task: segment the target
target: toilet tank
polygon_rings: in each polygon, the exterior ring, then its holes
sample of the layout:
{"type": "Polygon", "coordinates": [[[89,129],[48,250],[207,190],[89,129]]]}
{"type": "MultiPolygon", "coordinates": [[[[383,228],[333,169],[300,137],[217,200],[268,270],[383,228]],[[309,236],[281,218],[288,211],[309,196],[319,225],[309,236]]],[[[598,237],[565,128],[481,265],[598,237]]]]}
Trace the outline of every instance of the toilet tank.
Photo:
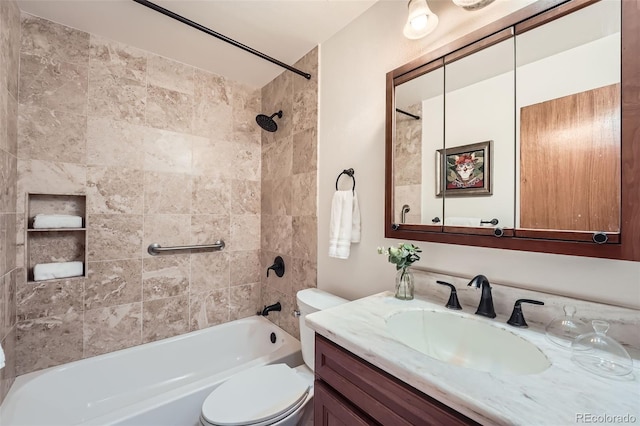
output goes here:
{"type": "Polygon", "coordinates": [[[323,291],[316,288],[303,289],[297,293],[297,302],[300,313],[299,319],[300,331],[300,338],[302,350],[302,355],[306,365],[313,371],[314,367],[315,342],[314,335],[314,330],[305,325],[305,318],[308,314],[343,304],[349,301],[342,298],[323,291]]]}

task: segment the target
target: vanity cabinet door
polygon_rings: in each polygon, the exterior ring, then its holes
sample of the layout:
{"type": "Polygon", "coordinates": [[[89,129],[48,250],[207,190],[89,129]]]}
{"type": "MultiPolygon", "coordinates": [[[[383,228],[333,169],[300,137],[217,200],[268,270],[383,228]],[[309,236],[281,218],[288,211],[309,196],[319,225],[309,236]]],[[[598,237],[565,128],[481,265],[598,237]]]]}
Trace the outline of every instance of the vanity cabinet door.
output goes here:
{"type": "Polygon", "coordinates": [[[350,404],[327,386],[320,381],[316,381],[314,385],[314,425],[323,426],[367,426],[375,424],[362,415],[350,404]]]}
{"type": "MultiPolygon", "coordinates": [[[[389,374],[372,365],[325,338],[316,334],[315,345],[315,363],[316,383],[322,381],[349,403],[371,418],[377,424],[395,426],[411,425],[444,426],[477,425],[477,423],[427,395],[417,390],[389,374]]],[[[323,410],[316,399],[314,410],[323,410]]],[[[315,423],[323,425],[326,423],[315,423]]]]}

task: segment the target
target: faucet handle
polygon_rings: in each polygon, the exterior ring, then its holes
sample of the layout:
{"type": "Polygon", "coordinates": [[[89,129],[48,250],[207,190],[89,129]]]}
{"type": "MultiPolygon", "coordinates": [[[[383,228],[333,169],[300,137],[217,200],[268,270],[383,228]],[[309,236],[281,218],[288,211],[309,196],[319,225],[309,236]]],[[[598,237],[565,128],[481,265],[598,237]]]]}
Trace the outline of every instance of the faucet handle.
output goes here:
{"type": "Polygon", "coordinates": [[[442,281],[437,280],[437,283],[442,285],[449,286],[451,290],[450,296],[448,301],[445,307],[449,309],[457,310],[461,310],[462,308],[458,300],[457,296],[457,292],[455,286],[449,283],[442,281]]]}
{"type": "Polygon", "coordinates": [[[526,328],[528,326],[523,315],[521,307],[521,303],[529,303],[539,305],[544,305],[544,302],[528,299],[518,299],[515,303],[511,316],[507,322],[507,324],[517,327],[521,327],[526,328]]]}

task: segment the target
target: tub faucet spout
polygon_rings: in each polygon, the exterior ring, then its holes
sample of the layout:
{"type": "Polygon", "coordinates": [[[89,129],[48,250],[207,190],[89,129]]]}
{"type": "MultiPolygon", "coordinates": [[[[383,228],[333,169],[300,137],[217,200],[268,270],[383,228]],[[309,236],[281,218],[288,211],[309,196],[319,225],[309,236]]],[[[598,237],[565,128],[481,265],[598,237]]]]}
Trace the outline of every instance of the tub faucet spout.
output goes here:
{"type": "Polygon", "coordinates": [[[280,302],[275,303],[275,304],[267,306],[265,305],[262,311],[258,311],[257,314],[260,315],[264,316],[268,316],[268,313],[272,311],[281,311],[281,306],[280,302]]]}
{"type": "Polygon", "coordinates": [[[496,314],[494,309],[490,284],[486,276],[482,275],[477,275],[469,282],[468,286],[472,286],[476,288],[481,288],[482,292],[481,297],[478,308],[475,314],[485,316],[491,318],[495,318],[496,314]]]}

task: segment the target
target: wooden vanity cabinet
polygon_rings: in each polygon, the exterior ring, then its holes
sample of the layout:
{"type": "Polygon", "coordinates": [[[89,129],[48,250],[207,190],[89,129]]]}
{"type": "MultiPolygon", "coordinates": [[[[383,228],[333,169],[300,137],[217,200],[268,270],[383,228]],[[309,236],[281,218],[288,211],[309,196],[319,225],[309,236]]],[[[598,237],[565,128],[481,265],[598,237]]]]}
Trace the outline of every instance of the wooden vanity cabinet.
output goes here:
{"type": "Polygon", "coordinates": [[[315,372],[314,425],[319,426],[348,425],[387,425],[391,426],[412,425],[432,425],[436,426],[471,425],[479,424],[365,361],[316,333],[315,344],[315,372]]]}

